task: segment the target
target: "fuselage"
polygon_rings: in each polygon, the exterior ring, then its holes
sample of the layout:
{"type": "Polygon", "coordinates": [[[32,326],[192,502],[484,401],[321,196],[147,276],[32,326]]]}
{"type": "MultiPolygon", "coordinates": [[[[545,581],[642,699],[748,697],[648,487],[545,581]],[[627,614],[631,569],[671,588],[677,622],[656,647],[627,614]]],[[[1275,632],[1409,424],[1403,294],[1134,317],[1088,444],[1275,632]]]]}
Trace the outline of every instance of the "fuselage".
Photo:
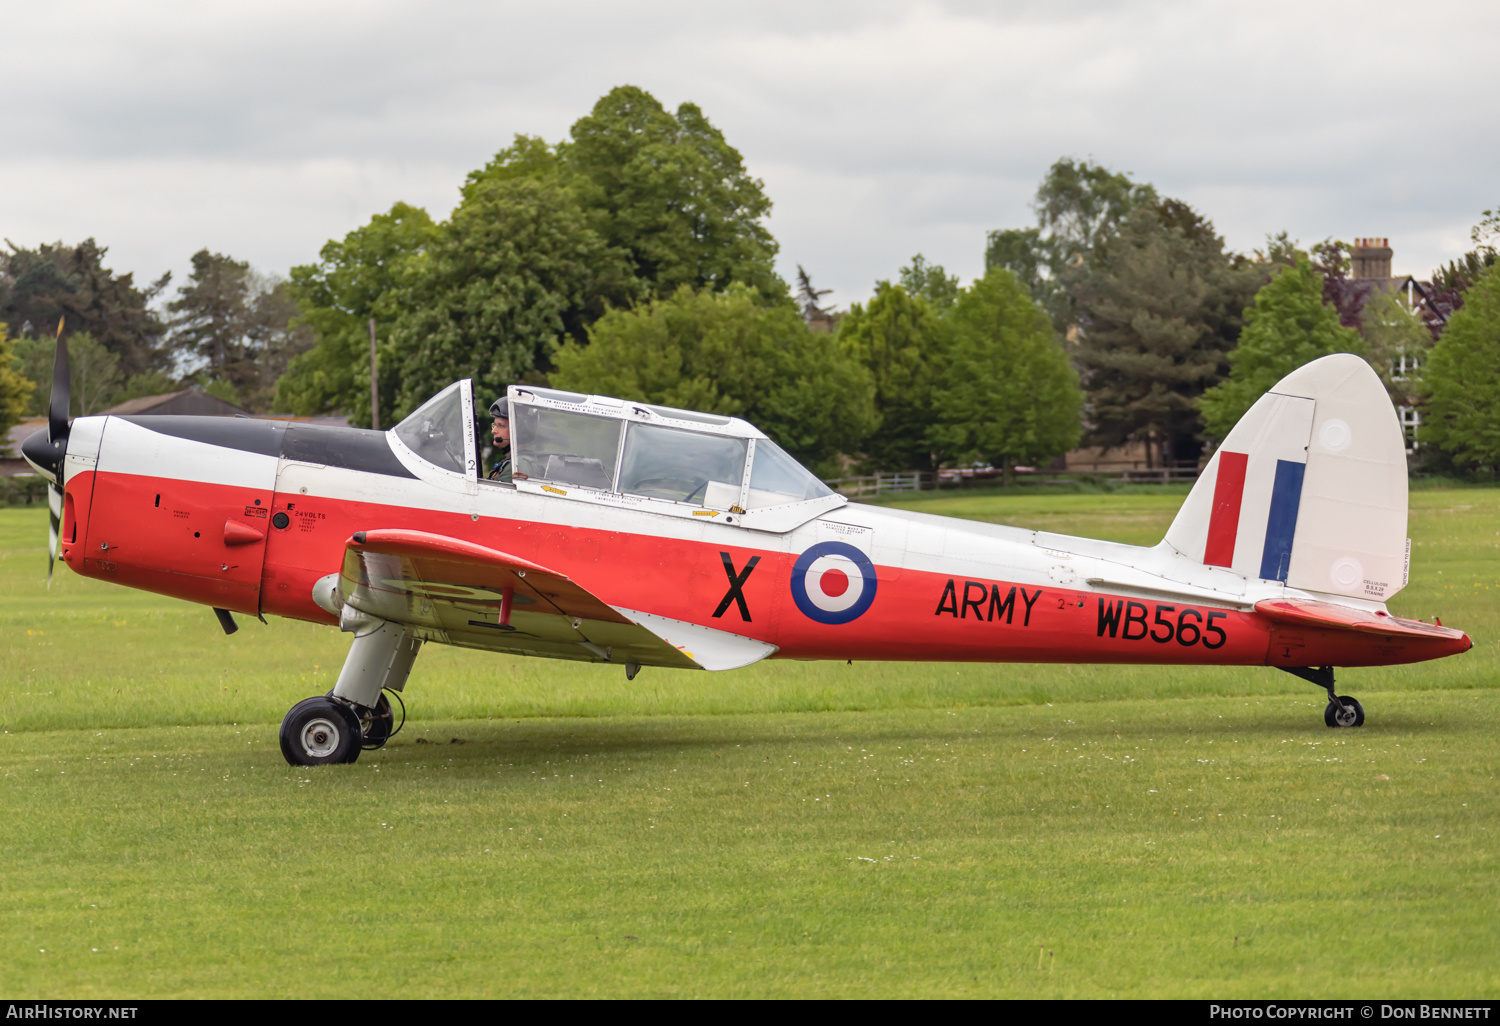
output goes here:
{"type": "MultiPolygon", "coordinates": [[[[75,420],[68,449],[61,556],[76,573],[238,612],[332,623],[336,618],[313,602],[313,584],[339,569],[347,541],[358,531],[398,528],[463,539],[561,572],[610,605],[710,627],[776,646],[778,657],[802,659],[1346,666],[1400,663],[1448,654],[1395,637],[1378,642],[1344,633],[1282,626],[1253,610],[1257,600],[1304,593],[1187,560],[1165,545],[1143,548],[850,503],[829,503],[800,522],[784,517],[775,530],[756,529],[727,514],[662,515],[645,503],[576,489],[524,489],[427,467],[384,433],[262,420],[176,417],[94,417],[75,420]]],[[[483,640],[455,637],[450,643],[489,647],[483,640]]]]}

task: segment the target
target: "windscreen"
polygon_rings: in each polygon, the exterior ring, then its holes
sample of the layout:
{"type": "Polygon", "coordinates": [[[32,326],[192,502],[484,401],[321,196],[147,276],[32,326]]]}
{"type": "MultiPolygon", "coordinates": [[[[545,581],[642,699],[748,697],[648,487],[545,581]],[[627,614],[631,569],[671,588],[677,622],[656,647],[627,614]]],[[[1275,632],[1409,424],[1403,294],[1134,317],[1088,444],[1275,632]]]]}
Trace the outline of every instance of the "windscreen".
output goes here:
{"type": "Polygon", "coordinates": [[[461,389],[463,382],[458,382],[445,389],[398,424],[394,430],[398,438],[419,457],[445,470],[463,474],[465,457],[465,434],[469,429],[465,421],[461,389]]]}
{"type": "Polygon", "coordinates": [[[758,438],[755,447],[747,508],[758,508],[813,499],[834,494],[832,490],[771,441],[758,438]]]}

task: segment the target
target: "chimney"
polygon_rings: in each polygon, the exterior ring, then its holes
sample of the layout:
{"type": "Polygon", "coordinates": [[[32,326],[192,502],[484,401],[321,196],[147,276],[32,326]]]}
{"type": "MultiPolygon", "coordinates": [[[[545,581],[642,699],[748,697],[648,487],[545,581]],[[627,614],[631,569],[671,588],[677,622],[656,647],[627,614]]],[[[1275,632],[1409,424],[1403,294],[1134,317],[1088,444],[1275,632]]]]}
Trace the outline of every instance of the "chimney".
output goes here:
{"type": "Polygon", "coordinates": [[[1351,252],[1352,270],[1351,277],[1355,279],[1388,279],[1392,277],[1391,269],[1393,252],[1388,243],[1388,238],[1355,238],[1351,252]]]}

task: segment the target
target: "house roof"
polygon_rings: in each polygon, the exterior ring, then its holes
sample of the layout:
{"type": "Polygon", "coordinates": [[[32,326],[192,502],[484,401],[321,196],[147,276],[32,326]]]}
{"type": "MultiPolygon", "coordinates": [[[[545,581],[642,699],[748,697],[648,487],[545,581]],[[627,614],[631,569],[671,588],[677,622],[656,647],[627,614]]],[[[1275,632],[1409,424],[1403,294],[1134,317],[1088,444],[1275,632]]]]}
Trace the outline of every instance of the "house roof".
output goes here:
{"type": "Polygon", "coordinates": [[[176,415],[219,416],[248,415],[248,411],[199,389],[194,388],[158,395],[142,397],[126,401],[104,410],[98,411],[99,415],[176,415]]]}
{"type": "Polygon", "coordinates": [[[1436,331],[1446,324],[1449,315],[1453,312],[1450,304],[1441,301],[1438,291],[1430,281],[1422,281],[1411,275],[1400,275],[1387,278],[1350,278],[1346,283],[1348,287],[1355,290],[1356,301],[1355,310],[1361,310],[1374,291],[1397,292],[1410,289],[1414,311],[1436,331]]]}
{"type": "MultiPolygon", "coordinates": [[[[20,458],[20,446],[22,441],[36,431],[47,427],[47,418],[29,418],[19,422],[10,428],[6,435],[0,439],[0,457],[9,457],[20,458]]],[[[30,472],[28,464],[26,472],[30,472]]]]}

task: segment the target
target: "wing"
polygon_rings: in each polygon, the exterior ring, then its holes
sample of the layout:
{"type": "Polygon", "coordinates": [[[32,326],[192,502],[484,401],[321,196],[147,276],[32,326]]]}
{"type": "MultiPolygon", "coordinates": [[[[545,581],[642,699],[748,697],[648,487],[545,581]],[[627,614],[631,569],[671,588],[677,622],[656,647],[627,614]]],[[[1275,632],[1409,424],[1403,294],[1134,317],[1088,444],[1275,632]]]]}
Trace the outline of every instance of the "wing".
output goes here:
{"type": "Polygon", "coordinates": [[[372,530],[355,533],[347,544],[339,581],[341,600],[363,613],[416,628],[418,637],[447,644],[532,656],[684,668],[727,669],[751,663],[776,651],[775,646],[714,629],[611,606],[564,575],[524,559],[460,539],[411,530],[372,530]],[[510,609],[506,624],[500,622],[508,591],[510,609]]]}

